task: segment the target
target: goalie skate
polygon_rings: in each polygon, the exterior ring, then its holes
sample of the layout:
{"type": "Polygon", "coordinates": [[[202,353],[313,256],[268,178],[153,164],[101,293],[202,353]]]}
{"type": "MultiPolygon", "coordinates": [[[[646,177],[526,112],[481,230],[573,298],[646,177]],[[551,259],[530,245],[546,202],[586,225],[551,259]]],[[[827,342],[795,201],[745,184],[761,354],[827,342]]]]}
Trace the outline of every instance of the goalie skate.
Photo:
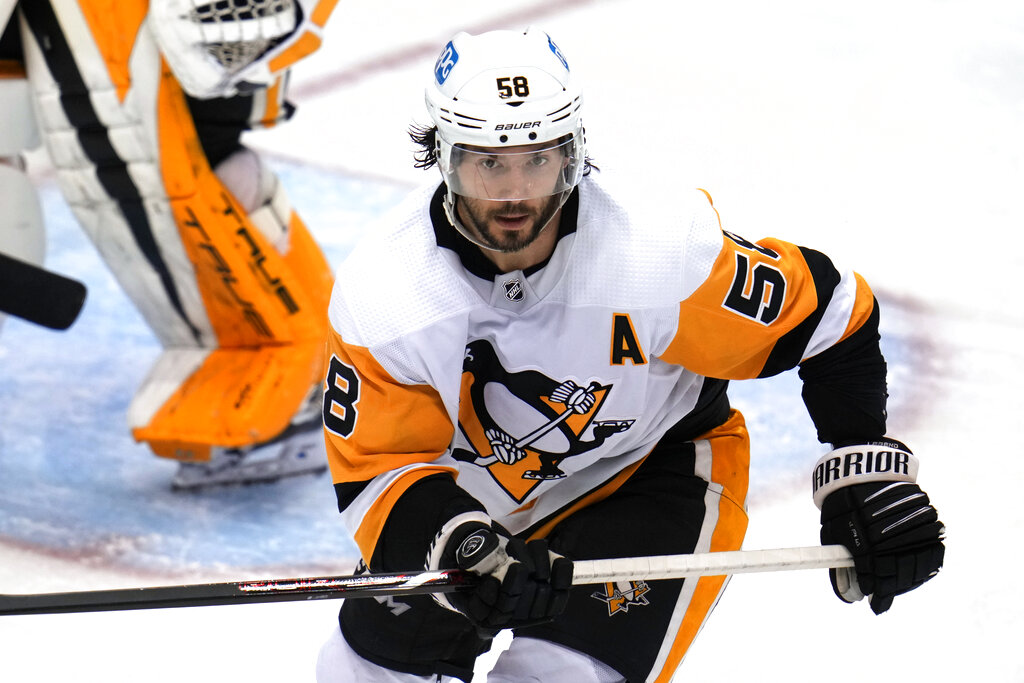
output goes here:
{"type": "Polygon", "coordinates": [[[273,482],[286,477],[308,474],[319,475],[327,469],[322,423],[318,413],[301,422],[294,423],[278,436],[266,442],[245,448],[215,448],[210,461],[198,463],[181,463],[172,483],[172,488],[176,490],[192,490],[217,486],[273,482]]]}

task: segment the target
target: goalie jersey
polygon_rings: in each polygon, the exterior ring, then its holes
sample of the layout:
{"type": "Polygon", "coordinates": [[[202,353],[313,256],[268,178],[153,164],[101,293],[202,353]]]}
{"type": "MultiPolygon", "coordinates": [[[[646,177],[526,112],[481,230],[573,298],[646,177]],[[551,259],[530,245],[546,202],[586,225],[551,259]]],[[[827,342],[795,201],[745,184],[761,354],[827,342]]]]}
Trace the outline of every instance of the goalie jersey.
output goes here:
{"type": "MultiPolygon", "coordinates": [[[[824,254],[772,238],[753,243],[724,229],[707,193],[672,198],[672,207],[656,207],[650,199],[626,207],[588,175],[563,206],[557,247],[549,259],[525,272],[498,273],[481,252],[456,234],[441,209],[442,186],[415,194],[352,252],[339,270],[329,310],[330,334],[323,410],[328,456],[343,517],[371,569],[398,571],[382,562],[386,543],[414,546],[421,559],[433,533],[452,517],[468,510],[483,510],[512,533],[529,537],[566,509],[580,504],[638,463],[663,439],[694,440],[730,418],[726,381],[768,376],[801,365],[805,400],[823,441],[840,441],[846,428],[870,437],[884,433],[884,364],[878,351],[876,306],[868,285],[853,271],[839,272],[824,254]],[[837,397],[828,387],[829,368],[844,366],[864,369],[860,397],[837,397]],[[410,488],[421,491],[412,506],[408,501],[410,488]]],[[[694,473],[708,480],[747,480],[700,463],[699,451],[694,473]]]]}

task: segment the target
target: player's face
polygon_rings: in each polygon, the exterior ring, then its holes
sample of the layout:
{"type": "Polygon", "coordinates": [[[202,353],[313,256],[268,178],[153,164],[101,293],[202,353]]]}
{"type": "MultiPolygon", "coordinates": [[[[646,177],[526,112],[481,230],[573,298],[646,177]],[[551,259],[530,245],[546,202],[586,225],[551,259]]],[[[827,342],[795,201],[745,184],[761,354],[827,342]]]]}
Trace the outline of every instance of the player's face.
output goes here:
{"type": "Polygon", "coordinates": [[[562,172],[568,161],[561,147],[542,144],[497,149],[491,148],[472,148],[463,151],[455,170],[458,177],[458,210],[461,221],[485,244],[496,251],[517,252],[532,244],[560,207],[562,172]]]}
{"type": "Polygon", "coordinates": [[[462,196],[478,199],[499,200],[526,200],[550,196],[564,190],[564,170],[569,162],[568,151],[570,140],[562,143],[550,142],[501,148],[462,146],[457,151],[457,160],[450,183],[454,192],[462,196]]]}
{"type": "Polygon", "coordinates": [[[492,249],[502,252],[519,252],[534,243],[543,230],[560,208],[560,195],[552,195],[540,199],[513,201],[494,201],[460,197],[457,204],[459,216],[465,226],[484,244],[492,249]]]}

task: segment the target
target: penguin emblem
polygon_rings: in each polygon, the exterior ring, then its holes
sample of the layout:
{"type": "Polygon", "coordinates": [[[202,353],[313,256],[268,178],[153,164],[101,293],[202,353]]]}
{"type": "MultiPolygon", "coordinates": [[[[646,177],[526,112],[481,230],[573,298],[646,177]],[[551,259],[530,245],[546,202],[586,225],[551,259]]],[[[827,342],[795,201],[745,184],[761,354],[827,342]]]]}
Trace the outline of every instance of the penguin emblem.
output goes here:
{"type": "Polygon", "coordinates": [[[630,429],[635,420],[595,420],[612,387],[595,380],[583,384],[571,379],[555,380],[536,370],[510,372],[504,368],[491,342],[477,339],[466,346],[458,426],[473,449],[455,448],[452,454],[456,459],[486,468],[512,498],[521,503],[540,482],[564,478],[566,474],[558,465],[566,459],[602,446],[610,436],[630,429]],[[588,429],[591,438],[583,438],[588,429]]]}

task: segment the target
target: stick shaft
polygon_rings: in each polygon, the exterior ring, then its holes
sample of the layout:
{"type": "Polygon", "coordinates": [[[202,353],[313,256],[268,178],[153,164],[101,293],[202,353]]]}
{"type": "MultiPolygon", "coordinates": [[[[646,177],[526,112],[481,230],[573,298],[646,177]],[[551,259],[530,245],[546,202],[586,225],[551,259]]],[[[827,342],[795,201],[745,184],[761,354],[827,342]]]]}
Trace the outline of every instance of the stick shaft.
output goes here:
{"type": "Polygon", "coordinates": [[[82,283],[0,252],[0,311],[52,329],[61,330],[68,328],[75,320],[82,308],[86,295],[86,288],[82,283]]]}
{"type": "MultiPolygon", "coordinates": [[[[0,615],[45,614],[146,609],[338,598],[379,597],[449,592],[471,588],[477,581],[476,575],[458,570],[443,570],[411,573],[316,577],[56,593],[26,594],[0,594],[0,615]]],[[[574,584],[579,585],[636,580],[647,580],[849,566],[854,565],[849,552],[841,546],[811,547],[579,561],[574,562],[574,584]]]]}
{"type": "Polygon", "coordinates": [[[721,552],[583,561],[574,562],[573,584],[584,584],[614,582],[641,578],[648,580],[739,574],[853,566],[852,556],[845,547],[836,545],[786,548],[782,549],[721,552]]]}

